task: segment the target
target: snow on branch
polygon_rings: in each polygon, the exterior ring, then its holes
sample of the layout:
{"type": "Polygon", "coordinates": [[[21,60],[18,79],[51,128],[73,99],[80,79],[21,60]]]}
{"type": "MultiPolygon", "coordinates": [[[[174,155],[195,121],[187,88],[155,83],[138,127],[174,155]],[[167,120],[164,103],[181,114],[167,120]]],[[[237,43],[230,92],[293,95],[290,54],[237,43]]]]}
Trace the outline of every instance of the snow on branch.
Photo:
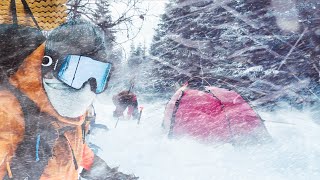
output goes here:
{"type": "MultiPolygon", "coordinates": [[[[183,7],[192,5],[196,3],[201,3],[205,2],[210,3],[211,1],[213,5],[214,4],[218,6],[222,4],[228,3],[233,1],[231,0],[186,0],[181,3],[178,3],[178,7],[183,8],[181,7],[183,7]]],[[[177,7],[173,7],[176,8],[177,8],[177,7]]]]}
{"type": "Polygon", "coordinates": [[[266,49],[269,47],[265,45],[261,45],[259,46],[252,46],[246,47],[237,51],[236,51],[231,55],[228,57],[228,59],[240,57],[239,56],[245,55],[246,52],[248,52],[261,49],[266,49]]]}
{"type": "MultiPolygon", "coordinates": [[[[271,101],[272,100],[274,101],[279,98],[285,96],[289,94],[291,94],[292,98],[294,95],[296,98],[300,98],[302,96],[297,93],[297,92],[303,90],[301,89],[307,88],[310,83],[311,82],[307,79],[302,81],[301,81],[282,87],[278,90],[271,93],[252,102],[255,106],[263,104],[271,101]]],[[[248,88],[251,90],[253,89],[248,88]]]]}
{"type": "Polygon", "coordinates": [[[177,71],[181,74],[183,74],[189,77],[192,77],[192,74],[188,72],[173,65],[167,62],[162,60],[159,58],[155,56],[151,56],[151,55],[147,58],[151,58],[150,59],[158,62],[173,69],[177,71]]]}
{"type": "Polygon", "coordinates": [[[235,10],[230,7],[226,5],[221,5],[221,7],[228,11],[228,12],[232,14],[236,17],[240,19],[245,22],[245,23],[249,25],[255,29],[259,29],[259,26],[257,24],[253,23],[254,22],[250,19],[249,19],[245,16],[241,14],[235,10]]]}
{"type": "Polygon", "coordinates": [[[192,40],[184,38],[179,35],[172,34],[168,34],[167,37],[168,38],[178,43],[190,48],[200,49],[202,47],[207,45],[210,41],[207,40],[203,41],[192,40]]]}
{"type": "Polygon", "coordinates": [[[281,68],[286,62],[288,58],[294,50],[295,49],[297,45],[300,41],[306,32],[307,32],[308,28],[306,28],[300,36],[299,38],[294,45],[295,46],[292,46],[290,50],[283,60],[279,66],[277,70],[280,70],[281,68]]]}
{"type": "Polygon", "coordinates": [[[177,43],[186,47],[195,49],[195,51],[193,51],[193,54],[197,55],[204,59],[208,60],[212,60],[212,57],[208,56],[204,53],[201,50],[208,46],[208,44],[211,42],[208,40],[200,41],[187,39],[180,36],[180,35],[173,34],[169,34],[165,37],[177,43]]]}
{"type": "Polygon", "coordinates": [[[210,13],[214,11],[214,9],[215,9],[223,5],[224,4],[229,3],[233,0],[215,0],[217,1],[210,0],[212,1],[206,0],[188,0],[190,1],[185,1],[182,3],[180,3],[175,6],[171,7],[167,9],[167,12],[169,12],[177,8],[183,8],[183,7],[191,5],[196,3],[207,2],[214,2],[202,7],[195,8],[196,10],[190,12],[186,15],[182,16],[172,19],[171,19],[167,22],[173,21],[190,16],[194,14],[202,12],[206,12],[210,13]]]}

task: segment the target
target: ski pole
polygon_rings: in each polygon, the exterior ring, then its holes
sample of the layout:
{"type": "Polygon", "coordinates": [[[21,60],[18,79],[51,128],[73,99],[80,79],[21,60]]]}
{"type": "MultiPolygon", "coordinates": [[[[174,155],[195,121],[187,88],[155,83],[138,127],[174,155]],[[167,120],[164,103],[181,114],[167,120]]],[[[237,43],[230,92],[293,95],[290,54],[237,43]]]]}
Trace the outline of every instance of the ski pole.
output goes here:
{"type": "Polygon", "coordinates": [[[130,86],[128,91],[128,95],[134,87],[134,81],[135,77],[133,77],[130,81],[130,86]]]}
{"type": "Polygon", "coordinates": [[[143,107],[141,105],[140,110],[140,111],[138,119],[137,124],[140,124],[141,114],[142,116],[143,107]]]}
{"type": "Polygon", "coordinates": [[[276,123],[290,125],[297,125],[293,123],[283,122],[277,121],[267,120],[262,119],[263,122],[267,122],[276,123]]]}
{"type": "Polygon", "coordinates": [[[119,117],[118,117],[116,122],[115,127],[116,128],[119,121],[119,117]]]}

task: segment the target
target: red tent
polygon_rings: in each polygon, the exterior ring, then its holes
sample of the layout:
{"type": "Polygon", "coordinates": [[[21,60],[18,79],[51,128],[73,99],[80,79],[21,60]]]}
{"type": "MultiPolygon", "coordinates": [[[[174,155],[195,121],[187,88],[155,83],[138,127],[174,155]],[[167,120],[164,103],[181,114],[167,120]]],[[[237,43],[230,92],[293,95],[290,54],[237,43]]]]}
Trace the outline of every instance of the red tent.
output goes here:
{"type": "Polygon", "coordinates": [[[169,137],[189,136],[205,142],[225,142],[235,144],[259,143],[271,139],[260,117],[238,93],[221,88],[213,87],[206,87],[206,91],[195,90],[187,88],[187,86],[182,86],[173,96],[167,105],[165,111],[165,115],[163,123],[163,127],[167,130],[169,137]]]}

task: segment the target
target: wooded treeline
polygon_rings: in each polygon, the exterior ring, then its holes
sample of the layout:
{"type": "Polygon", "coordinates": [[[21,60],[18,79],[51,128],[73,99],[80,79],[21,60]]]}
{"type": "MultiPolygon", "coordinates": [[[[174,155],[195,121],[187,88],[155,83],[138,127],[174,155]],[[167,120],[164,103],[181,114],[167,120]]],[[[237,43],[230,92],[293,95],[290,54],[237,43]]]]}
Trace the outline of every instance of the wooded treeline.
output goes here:
{"type": "Polygon", "coordinates": [[[149,81],[153,83],[149,87],[161,93],[174,91],[176,82],[185,82],[191,77],[198,76],[206,79],[210,84],[235,90],[241,93],[256,105],[271,105],[275,102],[286,101],[297,106],[311,104],[318,101],[319,87],[320,17],[320,2],[315,0],[299,2],[291,1],[288,7],[288,1],[276,0],[224,0],[218,1],[200,0],[196,1],[188,0],[178,0],[169,2],[165,12],[162,16],[151,46],[149,61],[153,62],[149,65],[153,73],[149,81]]]}

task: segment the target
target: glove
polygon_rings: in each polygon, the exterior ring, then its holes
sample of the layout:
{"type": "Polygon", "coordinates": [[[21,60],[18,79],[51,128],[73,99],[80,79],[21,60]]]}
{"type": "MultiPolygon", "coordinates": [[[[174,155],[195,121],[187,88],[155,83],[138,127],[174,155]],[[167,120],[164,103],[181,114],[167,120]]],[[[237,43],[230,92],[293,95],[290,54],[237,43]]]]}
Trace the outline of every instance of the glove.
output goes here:
{"type": "Polygon", "coordinates": [[[86,179],[93,180],[136,180],[139,178],[133,175],[128,175],[118,171],[118,168],[111,168],[107,165],[105,161],[100,158],[99,156],[95,155],[94,158],[94,162],[90,170],[87,170],[83,169],[83,170],[80,174],[81,177],[86,179]]]}

